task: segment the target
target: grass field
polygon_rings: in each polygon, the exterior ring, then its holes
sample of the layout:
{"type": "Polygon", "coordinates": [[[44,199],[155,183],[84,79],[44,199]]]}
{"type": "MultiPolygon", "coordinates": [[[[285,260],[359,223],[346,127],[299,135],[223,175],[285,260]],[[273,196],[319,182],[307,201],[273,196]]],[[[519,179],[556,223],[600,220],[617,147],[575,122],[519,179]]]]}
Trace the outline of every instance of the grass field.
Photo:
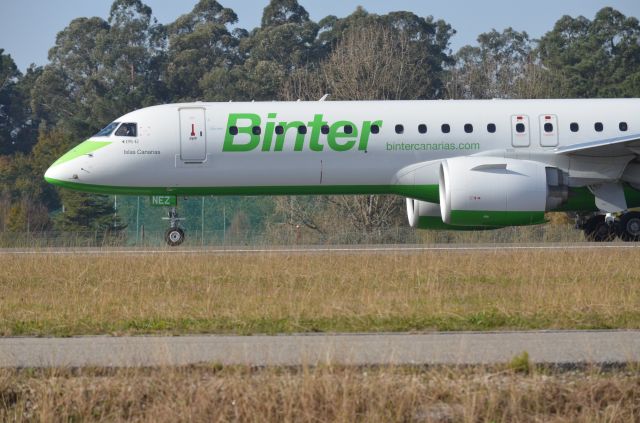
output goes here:
{"type": "Polygon", "coordinates": [[[535,370],[528,374],[504,368],[351,368],[329,367],[287,369],[279,368],[250,369],[209,366],[165,369],[74,370],[0,370],[0,421],[141,421],[166,422],[185,421],[396,422],[631,422],[640,420],[640,377],[634,368],[609,371],[592,370],[557,372],[535,370]]]}
{"type": "Polygon", "coordinates": [[[12,256],[0,255],[0,335],[51,335],[173,333],[236,333],[243,334],[324,331],[392,331],[563,328],[640,328],[640,259],[636,250],[617,249],[568,251],[553,250],[497,251],[485,252],[448,252],[352,254],[270,254],[213,256],[209,255],[12,256]]]}

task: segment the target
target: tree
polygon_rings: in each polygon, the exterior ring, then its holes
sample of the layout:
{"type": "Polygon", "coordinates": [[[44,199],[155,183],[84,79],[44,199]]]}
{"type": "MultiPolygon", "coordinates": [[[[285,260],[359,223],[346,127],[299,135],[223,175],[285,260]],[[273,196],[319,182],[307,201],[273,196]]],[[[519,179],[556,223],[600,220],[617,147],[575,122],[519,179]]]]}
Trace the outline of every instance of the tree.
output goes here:
{"type": "Polygon", "coordinates": [[[236,77],[236,87],[244,100],[274,100],[284,98],[281,88],[287,76],[296,70],[315,60],[315,42],[318,29],[318,25],[310,20],[307,11],[295,0],[272,0],[264,10],[261,27],[255,29],[240,39],[239,51],[244,62],[234,69],[236,77]]]}
{"type": "Polygon", "coordinates": [[[556,22],[553,30],[544,35],[540,40],[539,51],[542,64],[560,74],[561,96],[578,98],[595,97],[640,97],[640,23],[635,17],[627,17],[608,6],[598,11],[593,22],[582,16],[575,18],[564,16],[556,22]]]}
{"type": "Polygon", "coordinates": [[[115,0],[112,4],[108,21],[109,29],[107,36],[108,49],[103,58],[106,66],[101,77],[108,81],[110,102],[106,104],[112,117],[126,113],[133,109],[156,104],[163,95],[164,88],[160,78],[162,61],[164,57],[165,36],[163,28],[152,15],[152,10],[140,0],[115,0]]]}
{"type": "Polygon", "coordinates": [[[529,98],[549,98],[557,95],[555,76],[553,72],[544,67],[536,57],[535,42],[531,40],[526,32],[519,32],[507,27],[502,33],[495,30],[478,35],[478,47],[470,46],[463,46],[456,55],[456,63],[451,69],[447,87],[448,97],[456,99],[529,98]]]}
{"type": "Polygon", "coordinates": [[[63,206],[63,212],[56,215],[54,219],[55,226],[58,230],[72,232],[97,232],[103,234],[108,234],[117,233],[123,230],[126,226],[115,213],[113,203],[108,196],[102,195],[89,194],[81,192],[68,190],[61,190],[60,195],[63,206]]]}
{"type": "Polygon", "coordinates": [[[159,71],[155,66],[159,48],[158,33],[160,29],[151,16],[151,10],[138,0],[116,0],[112,6],[109,22],[97,17],[74,19],[56,38],[56,44],[49,52],[50,64],[45,67],[35,83],[32,102],[36,114],[47,126],[64,125],[75,137],[76,142],[89,136],[114,118],[131,110],[156,103],[159,71]]]}
{"type": "MultiPolygon", "coordinates": [[[[456,33],[447,22],[430,17],[422,18],[410,12],[393,12],[386,15],[370,14],[360,6],[352,14],[340,20],[334,16],[329,16],[320,21],[320,31],[316,48],[323,59],[332,55],[343,45],[345,39],[353,39],[355,34],[363,31],[373,36],[373,42],[359,41],[363,49],[379,48],[381,41],[378,34],[383,32],[390,36],[404,55],[401,59],[404,66],[410,64],[415,73],[412,77],[414,93],[408,98],[425,99],[443,98],[444,94],[444,68],[454,62],[449,49],[450,38],[456,33]]],[[[368,50],[361,53],[377,56],[378,60],[389,61],[382,53],[368,50]]],[[[391,96],[383,98],[405,98],[391,96]]]]}
{"type": "MultiPolygon", "coordinates": [[[[200,0],[191,12],[181,16],[167,28],[168,38],[167,64],[164,72],[168,87],[173,101],[203,100],[202,89],[206,90],[232,68],[234,64],[239,63],[237,52],[238,39],[227,27],[237,22],[237,17],[233,10],[222,7],[216,0],[200,0]]],[[[223,99],[207,97],[207,100],[221,100],[223,99]]]]}
{"type": "Polygon", "coordinates": [[[17,153],[12,156],[1,156],[0,165],[0,204],[0,215],[4,218],[3,228],[15,231],[26,231],[43,230],[49,226],[47,206],[43,201],[43,191],[52,188],[43,187],[45,181],[34,169],[31,156],[21,153],[17,153]]]}
{"type": "Polygon", "coordinates": [[[0,154],[12,154],[18,151],[26,152],[31,148],[34,138],[32,130],[35,126],[30,114],[27,85],[32,80],[33,68],[29,68],[27,83],[23,83],[23,78],[10,55],[4,54],[4,50],[0,48],[0,154]]]}
{"type": "Polygon", "coordinates": [[[36,113],[47,125],[65,124],[77,137],[77,141],[88,135],[101,124],[112,119],[114,115],[104,116],[109,107],[104,104],[109,102],[109,88],[108,83],[103,76],[106,66],[104,55],[108,47],[108,37],[109,25],[102,18],[76,18],[66,28],[57,35],[55,45],[49,52],[50,64],[46,66],[34,85],[32,102],[36,113]]]}
{"type": "Polygon", "coordinates": [[[428,60],[425,52],[415,53],[408,35],[404,32],[382,26],[378,27],[352,28],[343,38],[326,60],[319,65],[317,72],[306,69],[295,75],[294,79],[288,86],[288,99],[302,98],[309,99],[317,99],[325,93],[331,93],[331,99],[344,100],[381,100],[414,99],[427,96],[435,90],[433,86],[435,78],[425,71],[428,60]]]}
{"type": "Polygon", "coordinates": [[[296,24],[303,24],[310,21],[308,12],[295,0],[272,0],[264,9],[260,27],[264,28],[278,26],[291,23],[296,24]]]}

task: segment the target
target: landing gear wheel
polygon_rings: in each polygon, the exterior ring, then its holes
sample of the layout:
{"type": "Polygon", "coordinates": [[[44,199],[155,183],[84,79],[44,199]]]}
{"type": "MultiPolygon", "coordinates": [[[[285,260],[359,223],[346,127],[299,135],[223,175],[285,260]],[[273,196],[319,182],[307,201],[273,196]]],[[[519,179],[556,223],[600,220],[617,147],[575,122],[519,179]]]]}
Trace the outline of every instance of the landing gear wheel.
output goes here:
{"type": "Polygon", "coordinates": [[[169,246],[176,246],[180,245],[184,241],[185,237],[183,229],[178,228],[169,228],[165,234],[165,240],[169,246]]]}
{"type": "Polygon", "coordinates": [[[170,224],[170,228],[165,232],[165,240],[169,246],[177,246],[183,243],[185,236],[184,231],[178,226],[180,221],[185,219],[178,217],[177,208],[173,207],[169,210],[168,217],[163,218],[164,220],[168,220],[170,224]]]}
{"type": "Polygon", "coordinates": [[[589,219],[584,225],[584,233],[587,240],[593,242],[609,242],[614,240],[616,236],[616,233],[614,225],[609,225],[605,220],[605,215],[598,215],[589,219]]]}
{"type": "Polygon", "coordinates": [[[623,241],[630,242],[636,242],[640,241],[640,212],[627,212],[620,217],[617,227],[617,234],[623,241]]]}

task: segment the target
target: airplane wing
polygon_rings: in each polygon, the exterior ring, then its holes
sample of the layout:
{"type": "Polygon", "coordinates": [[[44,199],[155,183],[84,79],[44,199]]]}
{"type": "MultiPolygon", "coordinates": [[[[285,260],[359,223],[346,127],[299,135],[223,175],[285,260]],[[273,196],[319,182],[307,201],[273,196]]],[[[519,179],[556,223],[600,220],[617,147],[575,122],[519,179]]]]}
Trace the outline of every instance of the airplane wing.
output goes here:
{"type": "Polygon", "coordinates": [[[609,157],[624,155],[635,154],[640,155],[640,134],[633,134],[625,136],[599,140],[559,147],[553,151],[557,154],[570,154],[590,156],[609,157]]]}

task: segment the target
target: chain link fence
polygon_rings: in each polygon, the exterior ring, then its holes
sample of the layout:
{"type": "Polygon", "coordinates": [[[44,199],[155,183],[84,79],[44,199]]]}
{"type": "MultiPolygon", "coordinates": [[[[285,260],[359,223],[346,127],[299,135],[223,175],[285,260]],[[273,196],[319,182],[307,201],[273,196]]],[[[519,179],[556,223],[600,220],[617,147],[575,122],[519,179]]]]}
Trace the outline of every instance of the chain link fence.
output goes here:
{"type": "MultiPolygon", "coordinates": [[[[270,228],[262,232],[250,231],[242,232],[217,230],[211,231],[187,230],[184,246],[228,247],[239,246],[265,246],[387,244],[427,245],[432,244],[502,244],[523,243],[576,242],[584,241],[583,233],[570,225],[542,225],[526,227],[513,227],[484,231],[437,231],[417,230],[407,227],[398,227],[370,232],[352,231],[337,231],[329,233],[320,233],[286,225],[270,228]]],[[[164,231],[143,231],[116,234],[98,231],[88,232],[0,232],[0,247],[4,248],[113,247],[165,247],[164,231]]]]}

